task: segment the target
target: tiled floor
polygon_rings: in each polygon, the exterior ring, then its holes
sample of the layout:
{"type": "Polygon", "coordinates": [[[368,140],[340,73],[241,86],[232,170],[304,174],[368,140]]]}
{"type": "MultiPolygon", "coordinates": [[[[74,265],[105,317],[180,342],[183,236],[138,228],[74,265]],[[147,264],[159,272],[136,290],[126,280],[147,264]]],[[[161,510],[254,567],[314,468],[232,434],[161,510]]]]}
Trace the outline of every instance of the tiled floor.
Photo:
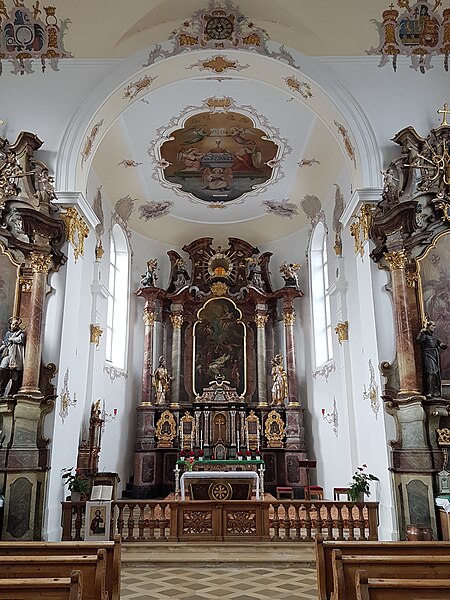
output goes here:
{"type": "Polygon", "coordinates": [[[205,599],[210,600],[224,599],[243,600],[281,600],[285,599],[308,600],[317,598],[316,574],[315,569],[296,567],[277,568],[257,567],[222,567],[195,568],[164,566],[150,567],[122,567],[122,592],[121,597],[127,600],[166,599],[176,600],[180,599],[189,600],[205,599]]]}

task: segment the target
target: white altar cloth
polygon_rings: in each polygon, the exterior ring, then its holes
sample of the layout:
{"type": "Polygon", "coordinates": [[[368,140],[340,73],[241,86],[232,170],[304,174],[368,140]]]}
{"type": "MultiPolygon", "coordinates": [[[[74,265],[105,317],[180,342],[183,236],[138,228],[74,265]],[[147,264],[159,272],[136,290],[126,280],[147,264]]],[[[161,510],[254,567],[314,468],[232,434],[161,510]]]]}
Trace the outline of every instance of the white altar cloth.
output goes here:
{"type": "Polygon", "coordinates": [[[188,485],[188,480],[193,479],[208,478],[212,480],[222,478],[230,479],[234,478],[245,479],[254,479],[254,487],[256,495],[256,500],[260,500],[260,480],[258,473],[251,471],[230,471],[226,472],[222,471],[189,471],[182,474],[181,479],[181,500],[185,502],[185,495],[186,485],[188,485]]]}

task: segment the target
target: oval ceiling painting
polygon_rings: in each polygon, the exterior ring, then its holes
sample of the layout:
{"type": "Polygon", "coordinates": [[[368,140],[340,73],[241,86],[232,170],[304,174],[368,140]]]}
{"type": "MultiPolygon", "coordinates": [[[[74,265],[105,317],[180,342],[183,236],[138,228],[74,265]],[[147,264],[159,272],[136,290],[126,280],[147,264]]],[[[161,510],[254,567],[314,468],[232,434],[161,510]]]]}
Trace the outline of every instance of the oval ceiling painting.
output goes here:
{"type": "Polygon", "coordinates": [[[279,146],[267,138],[269,134],[257,128],[249,117],[235,112],[217,113],[205,112],[189,117],[185,122],[183,128],[173,131],[170,140],[162,144],[160,153],[165,165],[164,176],[166,181],[198,199],[208,203],[233,201],[271,179],[279,146]]]}

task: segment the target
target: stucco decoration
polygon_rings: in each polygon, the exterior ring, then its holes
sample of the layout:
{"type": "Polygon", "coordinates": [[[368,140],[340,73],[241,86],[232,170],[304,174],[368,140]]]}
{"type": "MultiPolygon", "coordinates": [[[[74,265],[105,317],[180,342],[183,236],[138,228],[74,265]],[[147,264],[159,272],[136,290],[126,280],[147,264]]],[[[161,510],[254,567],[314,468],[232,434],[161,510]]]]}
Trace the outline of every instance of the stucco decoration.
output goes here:
{"type": "Polygon", "coordinates": [[[401,14],[392,4],[382,13],[383,21],[371,20],[377,28],[380,39],[380,43],[376,48],[372,47],[367,53],[381,55],[379,67],[386,65],[391,60],[395,72],[397,68],[397,57],[402,55],[411,57],[412,68],[423,73],[428,69],[432,68],[431,58],[444,56],[444,67],[448,72],[448,58],[450,51],[450,8],[445,8],[442,13],[438,10],[442,5],[442,0],[435,0],[434,5],[423,1],[410,4],[408,0],[397,0],[398,7],[405,10],[401,14]]]}
{"type": "Polygon", "coordinates": [[[163,217],[169,214],[171,206],[173,206],[173,202],[169,201],[149,201],[142,205],[138,208],[138,212],[139,218],[145,220],[143,221],[154,220],[163,217]]]}
{"type": "Polygon", "coordinates": [[[288,218],[292,219],[293,216],[299,214],[298,208],[296,204],[287,202],[281,202],[271,201],[267,200],[260,203],[267,208],[267,213],[274,214],[283,218],[288,218]]]}
{"type": "Polygon", "coordinates": [[[126,168],[136,168],[141,165],[144,164],[136,161],[132,159],[124,159],[120,162],[119,162],[117,166],[123,166],[126,168]]]}
{"type": "Polygon", "coordinates": [[[280,60],[294,67],[299,68],[293,57],[283,45],[278,45],[271,42],[267,31],[257,26],[247,17],[234,7],[230,0],[211,0],[206,8],[201,9],[195,12],[190,19],[184,21],[181,26],[173,31],[169,36],[173,44],[171,49],[165,49],[157,43],[150,53],[147,61],[143,66],[150,66],[159,60],[185,52],[197,49],[236,49],[254,52],[280,60]]]}
{"type": "Polygon", "coordinates": [[[206,203],[210,206],[238,201],[242,202],[246,196],[257,194],[285,175],[281,167],[282,158],[292,150],[285,139],[280,137],[279,130],[272,127],[264,116],[258,114],[252,106],[237,106],[231,97],[212,97],[205,99],[200,107],[189,106],[177,117],[172,118],[168,126],[157,129],[156,138],[149,144],[148,153],[155,166],[153,177],[165,187],[173,190],[177,195],[189,197],[192,201],[206,203]]]}
{"type": "Polygon", "coordinates": [[[380,406],[380,401],[378,387],[375,376],[375,370],[371,359],[370,358],[368,364],[369,366],[370,380],[367,390],[365,384],[364,387],[363,396],[365,400],[369,400],[371,409],[377,419],[380,406]]]}
{"type": "Polygon", "coordinates": [[[124,90],[123,99],[126,99],[130,101],[134,99],[142,92],[148,90],[151,85],[156,78],[145,75],[138,80],[134,82],[129,83],[124,90]]]}
{"type": "Polygon", "coordinates": [[[292,90],[300,94],[303,99],[309,99],[313,97],[311,86],[306,82],[302,82],[298,80],[295,76],[290,76],[285,78],[284,79],[286,85],[292,90]]]}
{"type": "Polygon", "coordinates": [[[197,68],[201,71],[209,70],[213,71],[218,74],[220,74],[226,71],[240,71],[248,68],[250,65],[246,64],[241,66],[237,60],[229,60],[226,56],[220,55],[216,55],[206,60],[200,60],[184,68],[190,70],[197,68]]]}
{"type": "Polygon", "coordinates": [[[353,163],[355,170],[357,167],[355,149],[351,142],[350,137],[348,131],[344,126],[335,120],[334,123],[339,133],[342,137],[343,142],[345,150],[347,154],[353,163]]]}
{"type": "Polygon", "coordinates": [[[104,121],[105,120],[101,119],[95,123],[90,132],[86,138],[81,152],[82,161],[81,159],[81,167],[83,168],[84,164],[88,159],[92,152],[95,140],[104,121]]]}
{"type": "Polygon", "coordinates": [[[124,223],[128,223],[128,221],[134,209],[135,204],[137,201],[137,199],[132,199],[129,195],[125,195],[127,196],[122,197],[117,201],[114,209],[116,213],[121,219],[124,223]]]}
{"type": "Polygon", "coordinates": [[[345,201],[344,196],[339,185],[334,183],[336,189],[335,190],[335,197],[333,213],[332,224],[333,229],[335,233],[335,243],[334,248],[337,256],[342,256],[342,237],[341,239],[342,223],[339,221],[342,215],[345,208],[345,201]]]}
{"type": "Polygon", "coordinates": [[[326,363],[318,369],[314,370],[312,373],[312,377],[315,379],[320,376],[320,377],[324,377],[327,382],[331,373],[336,371],[335,361],[331,360],[326,363]]]}
{"type": "Polygon", "coordinates": [[[102,186],[99,186],[96,191],[93,201],[93,209],[99,221],[95,228],[95,232],[97,241],[96,248],[103,248],[102,239],[104,232],[104,216],[102,200],[102,196],[101,192],[102,186]]]}
{"type": "Polygon", "coordinates": [[[29,9],[22,0],[14,0],[14,5],[8,13],[4,0],[0,0],[0,75],[2,71],[2,59],[11,62],[13,67],[11,73],[18,74],[33,73],[32,60],[39,60],[44,73],[48,62],[53,71],[58,71],[58,59],[74,57],[64,47],[64,39],[70,19],[61,20],[56,17],[56,8],[52,6],[43,6],[43,12],[39,7],[38,1],[29,9]]]}
{"type": "Polygon", "coordinates": [[[72,399],[69,389],[69,368],[66,369],[63,381],[63,386],[61,390],[59,395],[60,399],[60,406],[59,415],[63,424],[69,413],[69,408],[76,405],[77,401],[75,392],[72,399]]]}
{"type": "Polygon", "coordinates": [[[312,195],[305,195],[300,203],[301,207],[308,218],[310,222],[310,227],[308,233],[308,242],[305,251],[307,264],[309,259],[309,251],[312,233],[316,225],[321,221],[324,225],[327,233],[327,229],[325,213],[322,208],[320,199],[316,196],[312,195]]]}
{"type": "Polygon", "coordinates": [[[315,158],[309,159],[304,158],[299,162],[297,163],[299,167],[306,167],[304,166],[310,167],[316,164],[319,165],[320,165],[320,161],[315,158]]]}

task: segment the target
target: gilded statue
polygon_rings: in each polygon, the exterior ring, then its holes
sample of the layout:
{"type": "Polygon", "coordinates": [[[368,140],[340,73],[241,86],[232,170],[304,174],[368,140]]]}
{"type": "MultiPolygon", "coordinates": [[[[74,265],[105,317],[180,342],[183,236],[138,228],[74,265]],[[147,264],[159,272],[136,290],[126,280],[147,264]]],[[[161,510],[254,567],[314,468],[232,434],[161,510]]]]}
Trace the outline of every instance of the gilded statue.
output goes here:
{"type": "Polygon", "coordinates": [[[287,377],[286,372],[282,364],[283,356],[280,352],[272,360],[272,371],[271,371],[273,382],[271,390],[272,396],[272,405],[284,405],[284,402],[288,395],[287,377]]]}
{"type": "Polygon", "coordinates": [[[152,383],[155,390],[156,400],[156,404],[165,404],[170,385],[170,379],[168,371],[166,367],[164,358],[160,355],[159,362],[157,369],[153,372],[153,381],[152,383]]]}
{"type": "Polygon", "coordinates": [[[296,271],[300,270],[301,264],[297,263],[288,263],[284,262],[280,265],[279,270],[285,282],[285,287],[298,287],[299,283],[296,271]]]}

